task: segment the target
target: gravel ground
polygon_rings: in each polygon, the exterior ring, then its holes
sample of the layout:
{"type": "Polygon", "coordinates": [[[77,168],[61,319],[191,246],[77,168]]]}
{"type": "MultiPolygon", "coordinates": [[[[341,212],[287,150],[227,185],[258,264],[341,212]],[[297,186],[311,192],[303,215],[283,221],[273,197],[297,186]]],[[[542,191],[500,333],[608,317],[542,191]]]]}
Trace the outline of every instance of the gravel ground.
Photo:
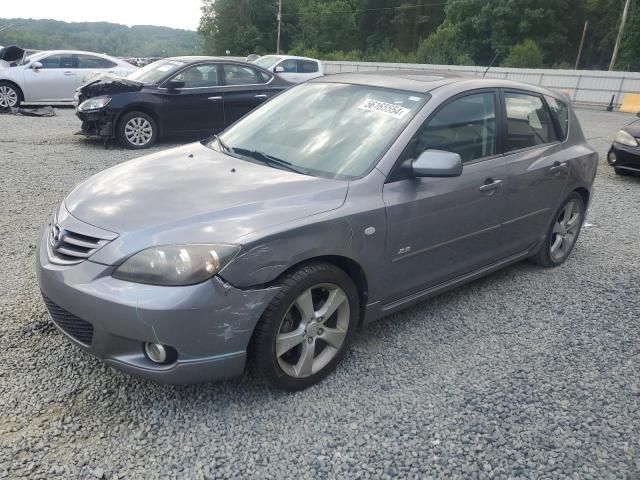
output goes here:
{"type": "MultiPolygon", "coordinates": [[[[70,109],[59,109],[57,118],[0,117],[0,202],[2,206],[0,256],[3,271],[0,282],[0,478],[376,478],[505,478],[640,479],[640,276],[638,251],[640,230],[640,179],[617,177],[602,162],[589,221],[571,258],[563,267],[548,271],[524,262],[369,326],[358,337],[339,370],[322,383],[301,393],[285,394],[264,388],[247,376],[223,383],[181,387],[152,384],[116,373],[69,343],[48,323],[34,275],[34,249],[38,229],[66,192],[85,177],[139,154],[114,147],[106,151],[100,143],[72,135],[79,125],[70,109]]],[[[616,130],[633,118],[628,115],[584,110],[578,112],[587,135],[604,155],[616,130]]]]}

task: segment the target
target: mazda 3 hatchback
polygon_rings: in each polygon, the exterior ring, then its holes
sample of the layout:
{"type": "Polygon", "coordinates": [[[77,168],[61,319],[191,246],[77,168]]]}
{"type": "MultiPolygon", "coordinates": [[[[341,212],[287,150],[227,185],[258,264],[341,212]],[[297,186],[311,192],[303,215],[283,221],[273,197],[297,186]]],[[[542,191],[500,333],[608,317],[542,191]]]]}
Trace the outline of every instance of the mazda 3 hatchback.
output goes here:
{"type": "Polygon", "coordinates": [[[314,80],[284,91],[207,142],[190,144],[123,163],[87,179],[65,198],[42,229],[37,255],[37,277],[52,321],[71,341],[118,369],[143,378],[174,383],[203,382],[241,374],[247,365],[271,385],[288,390],[302,389],[319,381],[337,367],[360,326],[523,259],[530,259],[547,268],[564,263],[577,241],[589,202],[598,153],[587,143],[566,95],[523,84],[497,80],[448,77],[411,72],[378,74],[341,74],[314,80]]]}

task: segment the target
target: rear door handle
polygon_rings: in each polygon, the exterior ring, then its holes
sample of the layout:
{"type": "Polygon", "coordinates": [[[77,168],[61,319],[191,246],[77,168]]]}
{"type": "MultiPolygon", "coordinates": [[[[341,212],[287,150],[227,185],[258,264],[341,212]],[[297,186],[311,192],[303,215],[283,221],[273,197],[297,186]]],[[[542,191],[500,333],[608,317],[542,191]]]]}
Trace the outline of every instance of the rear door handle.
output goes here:
{"type": "Polygon", "coordinates": [[[490,178],[486,180],[484,185],[480,186],[479,189],[482,192],[491,192],[498,189],[502,187],[503,181],[501,180],[494,180],[490,178]]]}
{"type": "Polygon", "coordinates": [[[566,170],[568,166],[568,162],[555,162],[553,166],[549,169],[550,173],[555,174],[553,175],[558,174],[566,170]]]}
{"type": "Polygon", "coordinates": [[[223,99],[223,97],[221,96],[211,96],[213,97],[208,97],[208,100],[215,101],[219,101],[223,99]]]}
{"type": "Polygon", "coordinates": [[[255,98],[258,99],[266,99],[267,97],[267,95],[265,94],[259,94],[255,95],[255,98]]]}
{"type": "Polygon", "coordinates": [[[64,74],[66,76],[70,76],[76,74],[72,71],[65,71],[64,74]]]}

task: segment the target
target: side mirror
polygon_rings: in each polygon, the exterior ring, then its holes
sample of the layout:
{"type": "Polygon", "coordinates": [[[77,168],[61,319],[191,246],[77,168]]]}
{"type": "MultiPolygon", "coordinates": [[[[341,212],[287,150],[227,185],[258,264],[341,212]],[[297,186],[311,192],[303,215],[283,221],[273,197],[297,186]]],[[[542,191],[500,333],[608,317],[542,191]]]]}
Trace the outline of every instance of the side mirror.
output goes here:
{"type": "Polygon", "coordinates": [[[436,150],[426,150],[420,154],[420,156],[412,161],[412,171],[415,177],[456,177],[462,174],[463,167],[462,160],[459,154],[451,152],[436,150]]]}
{"type": "Polygon", "coordinates": [[[37,70],[43,67],[42,63],[38,61],[34,61],[36,62],[31,63],[30,68],[37,70]]]}
{"type": "Polygon", "coordinates": [[[275,73],[283,73],[285,71],[284,67],[279,65],[280,66],[276,66],[274,70],[275,73]]]}
{"type": "Polygon", "coordinates": [[[184,87],[185,86],[185,82],[183,81],[174,80],[170,80],[167,85],[169,90],[176,90],[184,87]]]}

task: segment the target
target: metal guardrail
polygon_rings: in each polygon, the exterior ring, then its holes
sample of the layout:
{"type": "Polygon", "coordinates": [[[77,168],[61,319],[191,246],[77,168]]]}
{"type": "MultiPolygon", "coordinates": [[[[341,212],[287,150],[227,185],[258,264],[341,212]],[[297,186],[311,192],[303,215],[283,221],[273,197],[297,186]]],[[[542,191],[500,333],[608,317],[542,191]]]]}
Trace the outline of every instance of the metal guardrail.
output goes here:
{"type": "MultiPolygon", "coordinates": [[[[640,73],[634,72],[619,72],[576,70],[542,69],[524,69],[493,67],[487,72],[486,77],[491,78],[514,80],[563,91],[570,96],[574,104],[588,106],[608,106],[612,98],[614,108],[619,108],[623,101],[624,93],[640,94],[640,73]]],[[[394,69],[427,70],[432,71],[436,70],[466,73],[481,76],[487,67],[467,66],[391,63],[358,62],[348,61],[323,61],[325,74],[360,71],[374,71],[394,69]]]]}

